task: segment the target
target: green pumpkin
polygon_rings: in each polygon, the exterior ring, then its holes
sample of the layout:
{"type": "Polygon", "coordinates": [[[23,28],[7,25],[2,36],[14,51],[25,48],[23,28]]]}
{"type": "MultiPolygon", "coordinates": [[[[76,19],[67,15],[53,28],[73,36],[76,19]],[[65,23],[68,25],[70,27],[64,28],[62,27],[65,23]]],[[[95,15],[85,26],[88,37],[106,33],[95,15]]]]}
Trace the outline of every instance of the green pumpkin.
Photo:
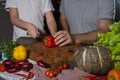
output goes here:
{"type": "Polygon", "coordinates": [[[113,62],[111,58],[109,57],[110,51],[108,48],[100,46],[87,46],[83,47],[76,51],[74,57],[76,63],[78,68],[89,73],[97,75],[104,75],[108,73],[112,68],[113,70],[113,62]]]}

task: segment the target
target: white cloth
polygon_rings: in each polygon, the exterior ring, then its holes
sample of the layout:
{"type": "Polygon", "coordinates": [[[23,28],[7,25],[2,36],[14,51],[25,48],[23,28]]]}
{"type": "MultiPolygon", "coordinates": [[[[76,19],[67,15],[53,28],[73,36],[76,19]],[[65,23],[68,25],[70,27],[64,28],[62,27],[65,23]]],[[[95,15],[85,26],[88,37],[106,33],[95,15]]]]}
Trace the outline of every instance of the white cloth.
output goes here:
{"type": "MultiPolygon", "coordinates": [[[[53,6],[51,2],[51,0],[6,0],[6,5],[5,7],[8,11],[10,7],[15,8],[19,9],[18,10],[19,16],[19,18],[23,20],[31,23],[37,26],[40,30],[41,31],[44,33],[45,33],[43,26],[44,26],[44,16],[45,12],[52,10],[53,10],[53,6]]],[[[13,40],[14,40],[20,37],[30,37],[25,33],[27,33],[26,30],[24,30],[14,25],[13,40]]]]}

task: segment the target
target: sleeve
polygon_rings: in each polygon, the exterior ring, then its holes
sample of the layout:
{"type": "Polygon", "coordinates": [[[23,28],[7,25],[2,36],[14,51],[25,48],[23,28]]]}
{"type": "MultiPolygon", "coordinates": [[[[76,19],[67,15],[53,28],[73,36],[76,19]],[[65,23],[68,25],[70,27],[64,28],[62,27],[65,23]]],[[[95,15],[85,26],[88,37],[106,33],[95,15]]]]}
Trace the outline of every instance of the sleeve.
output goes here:
{"type": "Polygon", "coordinates": [[[64,1],[65,0],[61,0],[60,7],[60,12],[63,13],[65,12],[64,1]]]}
{"type": "Polygon", "coordinates": [[[8,10],[9,10],[10,7],[15,8],[16,8],[16,0],[6,0],[5,9],[8,10]]]}
{"type": "Polygon", "coordinates": [[[48,11],[54,10],[53,5],[51,1],[52,0],[43,0],[43,4],[44,8],[42,9],[44,9],[44,13],[48,11]]]}
{"type": "Polygon", "coordinates": [[[98,4],[99,8],[99,18],[113,19],[114,19],[115,12],[115,8],[114,5],[115,7],[114,0],[98,0],[99,2],[99,6],[98,4]]]}

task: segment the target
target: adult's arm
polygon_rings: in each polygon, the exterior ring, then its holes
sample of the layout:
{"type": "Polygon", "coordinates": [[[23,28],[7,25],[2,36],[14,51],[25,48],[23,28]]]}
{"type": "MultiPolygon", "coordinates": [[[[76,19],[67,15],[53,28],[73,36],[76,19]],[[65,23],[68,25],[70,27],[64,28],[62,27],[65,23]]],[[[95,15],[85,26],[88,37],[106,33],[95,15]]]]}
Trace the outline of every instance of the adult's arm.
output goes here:
{"type": "Polygon", "coordinates": [[[75,43],[81,43],[90,44],[96,41],[97,39],[98,41],[98,37],[97,34],[100,33],[105,33],[109,31],[108,25],[112,23],[112,20],[106,19],[99,19],[98,24],[98,29],[85,33],[81,34],[73,34],[72,37],[74,39],[75,43]]]}
{"type": "Polygon", "coordinates": [[[69,26],[67,20],[66,16],[62,13],[60,13],[60,21],[61,27],[64,28],[62,29],[67,31],[70,32],[69,26]]]}
{"type": "Polygon", "coordinates": [[[99,19],[98,27],[99,25],[98,29],[85,33],[81,34],[70,34],[68,31],[64,30],[59,31],[54,35],[56,44],[60,46],[60,47],[63,46],[70,44],[78,43],[91,44],[97,40],[98,40],[98,38],[97,34],[100,33],[105,33],[109,31],[108,26],[108,25],[112,23],[112,21],[107,19],[101,19],[100,21],[99,19]]]}
{"type": "Polygon", "coordinates": [[[51,11],[46,12],[45,15],[48,27],[52,36],[53,35],[57,32],[57,26],[53,13],[52,9],[51,11]]]}

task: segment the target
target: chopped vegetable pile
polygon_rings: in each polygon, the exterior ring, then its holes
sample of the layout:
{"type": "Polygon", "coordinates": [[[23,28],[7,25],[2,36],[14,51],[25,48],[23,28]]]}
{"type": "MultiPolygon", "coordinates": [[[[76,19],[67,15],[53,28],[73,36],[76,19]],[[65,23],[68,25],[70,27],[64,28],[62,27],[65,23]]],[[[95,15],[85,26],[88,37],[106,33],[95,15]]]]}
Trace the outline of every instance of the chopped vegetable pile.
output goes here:
{"type": "Polygon", "coordinates": [[[100,44],[107,47],[111,50],[111,52],[110,56],[114,62],[114,67],[115,69],[119,69],[120,71],[120,20],[119,22],[115,22],[112,24],[108,26],[110,30],[110,32],[104,33],[98,33],[99,40],[94,43],[95,45],[100,44]]]}

